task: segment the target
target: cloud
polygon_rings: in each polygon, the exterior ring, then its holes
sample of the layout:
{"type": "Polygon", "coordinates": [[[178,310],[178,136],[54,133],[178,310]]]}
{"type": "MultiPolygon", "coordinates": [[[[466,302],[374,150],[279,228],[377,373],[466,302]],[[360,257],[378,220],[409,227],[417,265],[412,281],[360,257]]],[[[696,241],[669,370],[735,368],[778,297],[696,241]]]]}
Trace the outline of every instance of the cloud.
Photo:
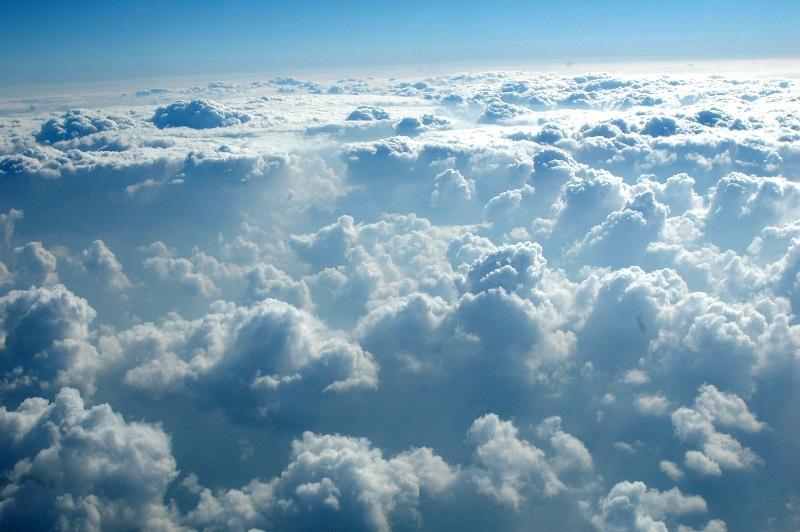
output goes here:
{"type": "Polygon", "coordinates": [[[599,501],[599,513],[592,518],[592,522],[599,530],[610,531],[667,532],[667,524],[680,516],[707,512],[707,503],[702,497],[694,495],[684,495],[677,487],[664,492],[647,487],[644,483],[624,481],[613,486],[609,493],[599,501]]]}
{"type": "Polygon", "coordinates": [[[122,266],[117,259],[115,255],[105,244],[102,240],[95,240],[90,247],[82,251],[80,258],[83,268],[98,279],[103,285],[116,290],[121,290],[130,286],[130,282],[124,272],[122,266]]]}
{"type": "Polygon", "coordinates": [[[661,416],[666,414],[669,405],[668,401],[665,397],[657,395],[638,395],[634,402],[636,409],[643,414],[653,416],[661,416]]]}
{"type": "Polygon", "coordinates": [[[275,299],[264,299],[246,308],[220,302],[213,303],[208,314],[197,320],[186,320],[176,316],[167,316],[160,324],[146,323],[101,339],[101,345],[108,356],[118,360],[124,369],[123,381],[129,386],[147,392],[160,394],[180,392],[185,385],[202,391],[212,399],[225,388],[250,397],[248,407],[253,410],[273,399],[272,407],[277,409],[282,397],[290,403],[297,387],[316,394],[346,392],[350,390],[375,388],[378,383],[378,368],[370,354],[341,334],[329,330],[309,313],[275,299]],[[289,389],[286,395],[281,393],[284,383],[289,389]]]}
{"type": "Polygon", "coordinates": [[[14,250],[12,262],[18,286],[25,287],[36,285],[49,285],[58,282],[58,276],[56,271],[57,265],[57,259],[55,255],[43,247],[42,242],[28,242],[24,246],[18,247],[14,250]]]}
{"type": "Polygon", "coordinates": [[[431,205],[437,208],[444,209],[457,209],[459,205],[469,202],[475,194],[475,186],[474,181],[464,177],[458,170],[446,169],[434,177],[434,188],[430,198],[431,205]]]}
{"type": "Polygon", "coordinates": [[[276,526],[281,528],[314,527],[332,527],[337,529],[389,531],[394,523],[419,524],[417,508],[423,497],[434,496],[447,489],[456,481],[457,472],[429,449],[419,448],[386,457],[366,439],[332,435],[320,435],[305,431],[301,439],[294,440],[289,465],[276,477],[267,482],[255,480],[242,488],[214,493],[206,488],[199,492],[199,504],[187,515],[187,521],[195,526],[244,529],[255,527],[276,526]]]}
{"type": "Polygon", "coordinates": [[[672,480],[677,482],[684,477],[683,471],[674,463],[670,461],[666,460],[662,460],[659,464],[660,470],[672,480]]]}
{"type": "Polygon", "coordinates": [[[164,281],[175,282],[194,295],[209,297],[218,292],[218,290],[212,279],[203,273],[195,271],[195,267],[189,259],[183,258],[161,257],[149,257],[144,259],[143,263],[146,268],[154,273],[156,277],[164,281]]]}
{"type": "Polygon", "coordinates": [[[3,241],[6,246],[10,244],[13,236],[16,222],[22,219],[24,215],[23,211],[15,209],[11,209],[6,213],[0,213],[0,226],[3,230],[3,241]]]}
{"type": "Polygon", "coordinates": [[[248,297],[252,302],[269,298],[284,301],[298,308],[309,308],[313,305],[309,289],[304,281],[296,281],[279,269],[269,264],[260,263],[255,265],[247,273],[247,291],[248,297]]]}
{"type": "Polygon", "coordinates": [[[424,517],[418,510],[423,501],[437,499],[447,499],[464,489],[472,489],[516,510],[527,495],[550,498],[568,489],[556,475],[592,471],[591,456],[580,441],[561,430],[559,417],[544,420],[538,430],[540,436],[549,440],[555,456],[550,457],[519,436],[512,423],[500,420],[495,414],[488,414],[475,420],[467,435],[475,449],[472,462],[462,467],[450,465],[428,448],[415,448],[387,457],[367,439],[305,432],[292,442],[290,461],[280,474],[268,480],[253,480],[240,489],[212,491],[199,485],[191,477],[185,484],[199,499],[197,504],[185,517],[192,526],[239,528],[270,526],[293,528],[303,525],[330,526],[338,529],[379,531],[424,525],[424,517]]]}
{"type": "Polygon", "coordinates": [[[42,124],[41,129],[35,135],[36,141],[40,143],[53,144],[103,132],[115,131],[130,124],[128,120],[124,119],[100,116],[87,111],[77,109],[67,111],[59,117],[51,119],[42,124]]]}
{"type": "Polygon", "coordinates": [[[796,408],[800,395],[800,226],[797,222],[800,115],[795,111],[798,83],[776,76],[486,71],[386,79],[376,76],[304,81],[290,76],[108,94],[8,97],[0,126],[0,405],[3,413],[3,481],[0,528],[205,529],[430,529],[655,530],[794,529],[796,408]],[[67,385],[96,405],[56,413],[67,385]],[[78,433],[93,442],[74,464],[63,458],[78,433]],[[144,448],[135,465],[117,450],[144,448]],[[55,463],[33,472],[30,463],[55,463]]]}
{"type": "Polygon", "coordinates": [[[583,263],[606,265],[614,267],[636,264],[641,258],[649,243],[658,239],[660,233],[664,226],[668,211],[665,206],[657,202],[653,193],[649,191],[634,197],[623,209],[610,213],[603,222],[593,227],[584,237],[581,243],[569,251],[578,255],[583,263]]]}
{"type": "Polygon", "coordinates": [[[779,178],[765,178],[759,179],[732,172],[718,181],[711,194],[705,226],[706,233],[709,239],[721,247],[741,250],[747,247],[760,230],[767,226],[778,225],[795,219],[797,215],[797,201],[800,197],[800,190],[796,184],[779,178]]]}
{"type": "Polygon", "coordinates": [[[728,427],[748,432],[759,432],[764,426],[749,410],[744,402],[737,395],[720,392],[712,385],[704,385],[699,390],[693,408],[682,407],[672,412],[672,420],[676,433],[682,440],[698,444],[701,450],[690,450],[685,453],[685,466],[704,475],[720,476],[724,469],[749,469],[760,463],[761,459],[750,449],[741,445],[738,441],[728,434],[718,432],[716,426],[728,427]]]}
{"type": "Polygon", "coordinates": [[[199,99],[189,101],[181,100],[163,107],[157,108],[152,118],[152,122],[159,128],[184,127],[195,129],[203,129],[234,126],[247,122],[251,119],[250,115],[241,111],[230,108],[223,104],[210,100],[199,99]]]}
{"type": "Polygon", "coordinates": [[[445,118],[440,117],[430,114],[426,114],[419,118],[415,117],[406,117],[400,120],[395,126],[395,132],[399,135],[414,136],[430,130],[445,129],[450,126],[450,121],[445,118]]]}
{"type": "Polygon", "coordinates": [[[528,442],[518,437],[517,430],[512,423],[500,420],[496,415],[491,414],[475,420],[468,434],[476,447],[475,454],[478,467],[473,474],[473,480],[478,490],[513,508],[518,507],[523,498],[522,492],[530,489],[538,491],[547,496],[553,496],[566,488],[548,462],[543,452],[528,442]]]}
{"type": "Polygon", "coordinates": [[[60,284],[47,287],[32,287],[26,290],[13,290],[0,298],[0,337],[4,341],[0,350],[3,354],[3,391],[12,392],[19,390],[38,389],[49,391],[56,387],[69,384],[80,386],[89,392],[93,390],[95,372],[100,364],[99,355],[91,343],[89,326],[96,316],[95,310],[83,299],[77,296],[60,284]]]}
{"type": "Polygon", "coordinates": [[[642,132],[647,135],[654,137],[662,137],[674,135],[678,131],[678,126],[675,120],[669,117],[651,117],[647,122],[642,129],[642,132]]]}
{"type": "Polygon", "coordinates": [[[3,492],[0,498],[0,523],[9,528],[48,528],[55,525],[69,529],[102,530],[133,527],[147,529],[174,529],[171,511],[163,502],[167,486],[177,475],[176,463],[171,453],[169,437],[156,425],[126,421],[107,404],[87,408],[77,389],[63,388],[52,402],[39,398],[28,398],[15,411],[0,407],[0,426],[4,427],[0,441],[3,452],[3,466],[9,473],[3,483],[3,492]]]}
{"type": "Polygon", "coordinates": [[[508,123],[513,121],[526,114],[526,109],[518,106],[500,101],[493,101],[487,105],[480,117],[478,119],[478,123],[491,124],[508,123]]]}
{"type": "Polygon", "coordinates": [[[390,114],[380,107],[376,106],[360,106],[354,110],[347,116],[346,120],[351,121],[362,121],[385,120],[390,119],[390,114]]]}

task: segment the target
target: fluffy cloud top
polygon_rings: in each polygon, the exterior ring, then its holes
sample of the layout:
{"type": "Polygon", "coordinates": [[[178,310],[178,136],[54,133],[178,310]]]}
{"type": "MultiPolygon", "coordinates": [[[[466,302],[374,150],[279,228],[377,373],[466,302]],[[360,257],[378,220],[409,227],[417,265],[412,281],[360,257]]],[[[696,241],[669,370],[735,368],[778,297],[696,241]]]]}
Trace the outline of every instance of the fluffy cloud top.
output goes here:
{"type": "Polygon", "coordinates": [[[390,114],[381,107],[375,106],[360,106],[348,114],[346,120],[351,121],[362,121],[385,120],[390,118],[390,114]]]}
{"type": "MultiPolygon", "coordinates": [[[[694,495],[684,495],[677,487],[665,492],[648,488],[643,482],[631,482],[625,481],[615,485],[600,502],[600,513],[593,518],[593,524],[600,530],[611,532],[635,531],[640,532],[667,532],[668,528],[667,523],[677,517],[687,514],[707,512],[707,503],[702,497],[694,495]]],[[[709,530],[725,530],[724,524],[713,522],[715,527],[709,530]]]]}
{"type": "Polygon", "coordinates": [[[279,476],[268,482],[254,481],[242,488],[215,494],[207,489],[200,490],[198,506],[188,514],[188,521],[201,527],[246,529],[261,526],[277,526],[281,528],[316,527],[332,527],[336,529],[389,531],[396,522],[414,524],[419,517],[416,512],[421,497],[441,494],[456,481],[457,472],[429,449],[423,448],[403,452],[386,459],[367,439],[306,433],[292,444],[291,461],[279,476]]]}
{"type": "Polygon", "coordinates": [[[91,390],[93,386],[94,373],[98,365],[98,354],[89,341],[89,325],[97,314],[86,300],[76,296],[62,285],[55,285],[51,287],[32,287],[27,290],[13,290],[0,298],[0,329],[3,381],[3,390],[10,391],[29,388],[51,390],[53,386],[68,384],[79,385],[91,390]]]}
{"type": "Polygon", "coordinates": [[[173,103],[166,106],[157,108],[152,118],[152,122],[159,128],[184,127],[195,129],[203,129],[234,126],[247,122],[252,118],[248,114],[212,100],[197,99],[188,101],[182,100],[173,103]]]}
{"type": "Polygon", "coordinates": [[[795,530],[800,522],[797,415],[800,392],[800,187],[800,123],[798,83],[777,76],[584,73],[570,74],[498,71],[397,79],[351,77],[307,80],[284,76],[241,83],[215,81],[191,87],[3,100],[0,136],[0,528],[110,530],[520,530],[795,530]]]}
{"type": "Polygon", "coordinates": [[[64,387],[56,396],[52,403],[37,397],[26,399],[15,411],[0,407],[0,424],[3,428],[0,444],[4,469],[8,471],[0,498],[0,519],[4,527],[15,529],[35,529],[56,527],[73,530],[101,530],[133,528],[148,529],[174,529],[169,510],[163,500],[167,486],[177,475],[176,463],[171,453],[169,438],[159,426],[143,423],[127,422],[106,404],[86,408],[78,390],[64,387]]]}
{"type": "Polygon", "coordinates": [[[80,109],[67,111],[59,117],[50,119],[41,125],[41,129],[35,135],[36,141],[42,143],[54,143],[78,138],[97,133],[116,130],[120,128],[120,124],[112,118],[100,116],[80,109]]]}

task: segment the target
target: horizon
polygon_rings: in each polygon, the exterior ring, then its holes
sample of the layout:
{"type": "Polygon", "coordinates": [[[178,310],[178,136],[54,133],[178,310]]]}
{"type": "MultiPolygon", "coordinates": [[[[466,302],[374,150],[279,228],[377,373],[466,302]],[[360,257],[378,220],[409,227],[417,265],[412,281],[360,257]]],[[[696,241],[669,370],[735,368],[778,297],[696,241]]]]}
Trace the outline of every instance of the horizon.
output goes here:
{"type": "Polygon", "coordinates": [[[83,3],[79,9],[53,1],[7,2],[0,9],[0,57],[5,57],[5,84],[23,87],[51,83],[129,81],[133,79],[163,79],[178,76],[224,76],[253,72],[306,71],[325,69],[376,69],[418,65],[426,68],[451,63],[474,67],[503,64],[583,64],[639,62],[688,62],[714,60],[797,59],[800,54],[800,38],[794,30],[800,15],[800,5],[789,0],[773,1],[766,12],[759,2],[738,0],[734,2],[678,0],[666,6],[654,0],[624,0],[611,3],[551,2],[515,2],[496,9],[476,1],[408,2],[387,10],[385,4],[354,1],[332,5],[314,0],[289,5],[242,0],[230,3],[149,0],[132,5],[125,3],[83,3]]]}

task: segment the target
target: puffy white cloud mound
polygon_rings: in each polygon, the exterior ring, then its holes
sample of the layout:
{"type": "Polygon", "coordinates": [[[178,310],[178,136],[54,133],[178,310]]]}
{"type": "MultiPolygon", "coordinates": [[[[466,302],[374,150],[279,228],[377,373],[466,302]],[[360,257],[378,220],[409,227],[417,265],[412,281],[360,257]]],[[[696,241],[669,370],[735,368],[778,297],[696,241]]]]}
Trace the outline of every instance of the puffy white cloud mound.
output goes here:
{"type": "Polygon", "coordinates": [[[555,455],[551,458],[534,445],[519,436],[518,430],[511,421],[502,421],[496,414],[489,414],[475,420],[467,435],[475,446],[475,464],[470,472],[471,480],[479,491],[512,508],[518,508],[526,496],[540,496],[551,497],[569,489],[559,476],[571,472],[589,472],[593,468],[591,455],[580,440],[562,431],[559,417],[548,418],[538,426],[539,435],[549,439],[555,455]]]}
{"type": "Polygon", "coordinates": [[[101,284],[113,289],[120,290],[129,287],[130,282],[124,272],[122,266],[115,255],[102,240],[95,240],[90,247],[82,251],[80,259],[82,265],[85,270],[96,277],[101,284]]]}
{"type": "Polygon", "coordinates": [[[9,529],[42,529],[55,527],[72,530],[159,529],[176,529],[170,509],[162,502],[167,486],[177,475],[176,462],[171,453],[170,439],[158,425],[126,421],[107,404],[86,407],[77,389],[63,388],[52,402],[39,398],[28,398],[15,411],[0,407],[0,448],[2,452],[2,467],[7,473],[2,482],[3,489],[0,498],[0,526],[9,529]]]}
{"type": "Polygon", "coordinates": [[[386,457],[366,439],[332,435],[320,435],[305,431],[301,439],[293,441],[290,462],[281,474],[268,482],[253,481],[243,488],[215,493],[207,489],[201,490],[199,505],[188,514],[188,522],[201,527],[245,529],[272,526],[284,529],[302,527],[331,527],[335,529],[382,531],[391,530],[393,524],[418,524],[417,508],[422,497],[438,495],[451,487],[457,479],[459,473],[428,448],[419,448],[386,457]]]}
{"type": "Polygon", "coordinates": [[[151,122],[161,129],[175,127],[186,127],[194,129],[204,129],[235,126],[247,122],[251,119],[250,115],[212,100],[198,99],[189,101],[181,100],[165,106],[157,108],[151,122]]]}
{"type": "Polygon", "coordinates": [[[346,120],[351,121],[363,121],[386,120],[390,118],[390,114],[381,107],[377,106],[360,106],[354,110],[347,116],[346,120]]]}
{"type": "MultiPolygon", "coordinates": [[[[706,513],[708,504],[702,497],[694,495],[684,495],[677,487],[664,492],[647,487],[644,483],[624,481],[617,484],[599,501],[599,512],[591,521],[600,530],[610,532],[666,532],[671,528],[667,526],[680,516],[698,513],[706,513]]],[[[713,526],[722,526],[724,531],[724,524],[712,520],[713,526]]]]}
{"type": "Polygon", "coordinates": [[[186,320],[173,315],[159,324],[145,323],[102,339],[102,343],[109,356],[119,360],[125,369],[124,382],[137,389],[158,393],[175,393],[188,386],[204,390],[207,397],[214,398],[226,388],[260,397],[279,399],[284,388],[289,388],[286,400],[290,400],[294,389],[306,389],[321,392],[344,392],[355,389],[371,389],[378,385],[378,368],[370,354],[341,334],[331,331],[310,314],[287,303],[272,299],[264,299],[246,308],[220,302],[213,304],[210,313],[197,320],[186,320]]]}
{"type": "Polygon", "coordinates": [[[395,126],[395,130],[398,135],[415,136],[427,131],[439,129],[445,129],[449,127],[450,123],[447,119],[430,114],[426,114],[421,117],[406,117],[400,120],[395,126]]]}
{"type": "Polygon", "coordinates": [[[747,432],[759,432],[765,425],[756,419],[742,399],[735,395],[721,392],[712,385],[704,385],[700,389],[693,408],[681,407],[672,413],[672,421],[677,435],[683,440],[698,444],[701,450],[690,450],[685,453],[685,466],[704,475],[720,476],[724,469],[749,469],[760,463],[761,459],[751,450],[729,435],[716,430],[717,425],[741,430],[747,432]]]}
{"type": "Polygon", "coordinates": [[[509,123],[519,118],[527,112],[525,108],[501,101],[493,101],[487,105],[483,112],[478,119],[478,123],[491,124],[509,123]]]}
{"type": "MultiPolygon", "coordinates": [[[[119,122],[113,118],[100,116],[84,110],[77,109],[68,111],[59,117],[52,118],[43,123],[39,131],[34,135],[37,142],[49,144],[70,140],[102,132],[118,130],[121,126],[119,122]]],[[[126,121],[122,121],[122,127],[127,126],[126,121]]]]}
{"type": "Polygon", "coordinates": [[[13,290],[0,298],[0,329],[3,391],[34,388],[52,392],[53,387],[68,384],[80,386],[89,391],[93,389],[94,375],[100,364],[98,353],[91,343],[89,326],[97,314],[86,300],[78,297],[62,285],[54,285],[50,287],[32,287],[26,290],[13,290]]]}
{"type": "Polygon", "coordinates": [[[57,258],[53,253],[44,248],[41,242],[27,242],[26,244],[15,249],[12,256],[12,263],[18,287],[26,288],[35,285],[50,285],[58,282],[57,267],[57,258]]]}
{"type": "Polygon", "coordinates": [[[418,508],[425,503],[451,500],[454,495],[471,491],[494,500],[508,508],[518,509],[526,497],[553,497],[570,489],[558,476],[592,472],[592,458],[581,441],[562,430],[558,416],[546,419],[536,428],[539,436],[548,440],[553,450],[552,457],[518,436],[517,428],[510,422],[501,420],[493,413],[475,420],[467,435],[475,450],[471,462],[462,466],[452,466],[429,448],[413,448],[388,457],[367,439],[307,432],[293,441],[290,461],[280,474],[266,481],[254,480],[239,489],[213,491],[202,487],[191,477],[185,484],[198,496],[198,503],[186,516],[186,523],[200,527],[245,529],[252,527],[294,528],[304,526],[354,530],[388,531],[394,529],[417,528],[427,523],[418,508]]]}

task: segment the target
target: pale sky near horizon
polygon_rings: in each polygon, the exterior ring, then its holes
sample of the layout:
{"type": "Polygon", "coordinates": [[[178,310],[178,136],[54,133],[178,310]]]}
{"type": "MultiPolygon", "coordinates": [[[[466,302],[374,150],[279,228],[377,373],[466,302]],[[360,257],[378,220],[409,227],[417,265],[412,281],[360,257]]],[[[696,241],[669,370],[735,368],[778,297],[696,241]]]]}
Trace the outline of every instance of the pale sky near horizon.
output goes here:
{"type": "Polygon", "coordinates": [[[7,1],[0,6],[0,53],[6,85],[40,85],[54,83],[207,76],[238,72],[278,72],[330,68],[376,68],[446,64],[490,66],[510,64],[583,63],[626,61],[781,58],[800,56],[800,41],[795,30],[800,20],[800,3],[782,0],[770,2],[742,1],[664,2],[623,0],[612,2],[504,2],[501,7],[476,1],[410,2],[396,3],[351,1],[332,3],[307,0],[292,2],[233,1],[228,3],[147,0],[134,4],[122,2],[87,2],[7,1]]]}

